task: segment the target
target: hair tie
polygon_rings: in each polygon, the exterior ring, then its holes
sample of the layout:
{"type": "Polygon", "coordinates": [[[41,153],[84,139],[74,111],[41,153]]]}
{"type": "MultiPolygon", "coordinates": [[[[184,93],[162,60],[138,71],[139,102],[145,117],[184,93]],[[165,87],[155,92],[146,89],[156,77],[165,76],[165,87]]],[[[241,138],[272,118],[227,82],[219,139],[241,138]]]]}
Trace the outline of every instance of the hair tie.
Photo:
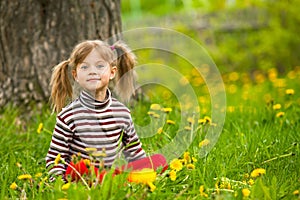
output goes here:
{"type": "Polygon", "coordinates": [[[115,50],[115,46],[110,46],[111,50],[114,51],[115,50]]]}

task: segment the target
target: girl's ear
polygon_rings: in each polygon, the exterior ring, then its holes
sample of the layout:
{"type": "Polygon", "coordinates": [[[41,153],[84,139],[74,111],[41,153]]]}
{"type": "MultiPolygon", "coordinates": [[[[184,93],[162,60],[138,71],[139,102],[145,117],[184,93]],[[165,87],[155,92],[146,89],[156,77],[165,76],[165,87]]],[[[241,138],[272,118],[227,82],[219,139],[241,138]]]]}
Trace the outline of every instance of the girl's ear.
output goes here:
{"type": "Polygon", "coordinates": [[[111,72],[110,79],[111,81],[116,75],[117,71],[117,67],[116,66],[112,66],[111,68],[111,72]]]}
{"type": "Polygon", "coordinates": [[[77,75],[76,70],[72,70],[72,75],[74,80],[77,81],[77,75]]]}

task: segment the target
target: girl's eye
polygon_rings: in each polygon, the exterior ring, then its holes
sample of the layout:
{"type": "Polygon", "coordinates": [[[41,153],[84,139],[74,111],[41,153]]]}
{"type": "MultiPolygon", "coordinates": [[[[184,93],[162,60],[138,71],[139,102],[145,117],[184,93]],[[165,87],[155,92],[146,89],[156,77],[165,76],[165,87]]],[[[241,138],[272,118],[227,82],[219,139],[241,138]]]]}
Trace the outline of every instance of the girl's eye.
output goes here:
{"type": "Polygon", "coordinates": [[[104,65],[97,65],[96,67],[97,69],[101,69],[105,67],[104,65]]]}
{"type": "Polygon", "coordinates": [[[80,66],[80,69],[84,70],[89,68],[87,67],[89,66],[82,65],[84,66],[80,66]]]}

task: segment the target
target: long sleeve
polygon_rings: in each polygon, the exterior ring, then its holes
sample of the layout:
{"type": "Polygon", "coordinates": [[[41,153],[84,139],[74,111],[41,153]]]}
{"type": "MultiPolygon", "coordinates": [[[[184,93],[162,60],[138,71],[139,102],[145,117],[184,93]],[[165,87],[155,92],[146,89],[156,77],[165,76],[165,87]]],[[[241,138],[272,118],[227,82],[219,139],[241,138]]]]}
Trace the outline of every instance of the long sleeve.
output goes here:
{"type": "Polygon", "coordinates": [[[124,131],[123,142],[124,148],[123,153],[127,161],[130,162],[137,160],[146,156],[145,152],[142,148],[142,145],[136,133],[131,117],[130,118],[130,123],[129,123],[127,128],[124,131]]]}
{"type": "Polygon", "coordinates": [[[70,161],[71,156],[69,150],[69,141],[71,140],[72,136],[72,132],[70,129],[62,119],[58,116],[56,120],[56,124],[53,133],[52,138],[48,152],[46,158],[46,168],[48,168],[50,177],[53,179],[57,176],[59,175],[63,175],[66,169],[66,165],[61,162],[60,162],[56,165],[54,164],[55,160],[59,153],[61,156],[61,158],[68,162],[69,161],[70,161]]]}

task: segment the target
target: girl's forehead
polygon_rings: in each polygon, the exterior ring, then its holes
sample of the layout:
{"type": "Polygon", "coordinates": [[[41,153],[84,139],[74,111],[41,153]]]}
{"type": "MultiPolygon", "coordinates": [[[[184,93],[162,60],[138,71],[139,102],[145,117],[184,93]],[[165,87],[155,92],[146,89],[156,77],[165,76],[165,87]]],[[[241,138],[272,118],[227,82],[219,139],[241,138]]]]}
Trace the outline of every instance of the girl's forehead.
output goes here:
{"type": "Polygon", "coordinates": [[[84,62],[97,62],[101,61],[104,62],[108,62],[108,59],[103,56],[103,55],[99,50],[95,49],[93,49],[85,58],[83,61],[84,62]]]}

